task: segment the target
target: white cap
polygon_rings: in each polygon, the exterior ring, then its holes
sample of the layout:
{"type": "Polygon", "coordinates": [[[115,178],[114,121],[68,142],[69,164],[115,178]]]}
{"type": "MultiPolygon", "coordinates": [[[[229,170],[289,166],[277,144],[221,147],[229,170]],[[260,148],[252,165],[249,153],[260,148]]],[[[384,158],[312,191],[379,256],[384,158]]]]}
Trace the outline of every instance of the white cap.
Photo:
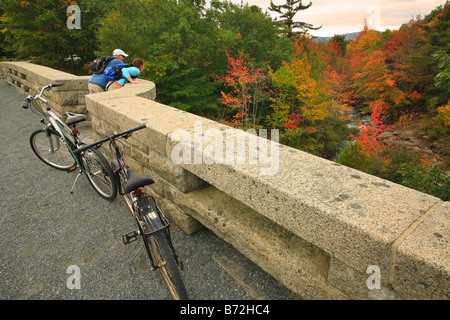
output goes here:
{"type": "Polygon", "coordinates": [[[122,50],[120,49],[116,49],[114,50],[112,55],[115,56],[121,55],[126,57],[129,55],[127,54],[122,50]]]}

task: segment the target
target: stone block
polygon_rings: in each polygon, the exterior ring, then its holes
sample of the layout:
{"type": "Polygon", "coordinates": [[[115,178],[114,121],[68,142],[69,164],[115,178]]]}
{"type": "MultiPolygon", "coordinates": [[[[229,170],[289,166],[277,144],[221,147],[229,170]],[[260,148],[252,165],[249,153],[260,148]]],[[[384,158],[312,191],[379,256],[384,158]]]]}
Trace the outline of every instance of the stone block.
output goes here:
{"type": "Polygon", "coordinates": [[[347,299],[340,292],[328,286],[326,280],[329,262],[329,255],[313,245],[294,235],[284,228],[276,224],[243,204],[217,189],[211,186],[206,188],[188,193],[183,193],[175,188],[166,189],[166,198],[191,215],[203,225],[231,244],[244,255],[270,274],[288,288],[306,299],[347,299]]]}
{"type": "Polygon", "coordinates": [[[370,268],[364,273],[356,270],[331,256],[328,278],[328,284],[337,289],[347,296],[359,300],[401,300],[402,298],[393,290],[391,286],[386,286],[380,284],[388,282],[388,274],[384,273],[375,274],[379,270],[370,268]],[[378,283],[372,277],[380,276],[380,282],[378,283]]]}
{"type": "Polygon", "coordinates": [[[157,152],[149,149],[149,166],[153,171],[162,176],[169,182],[183,192],[187,192],[195,190],[205,185],[205,182],[185,169],[178,165],[175,165],[171,160],[157,152]]]}
{"type": "Polygon", "coordinates": [[[393,268],[393,286],[398,293],[406,299],[441,300],[450,300],[450,202],[446,202],[438,205],[436,209],[410,234],[398,248],[393,268]]]}
{"type": "Polygon", "coordinates": [[[131,151],[132,152],[128,153],[133,159],[135,161],[140,164],[143,168],[147,166],[148,162],[148,154],[144,153],[139,150],[135,148],[130,148],[131,151]]]}
{"type": "Polygon", "coordinates": [[[167,200],[167,199],[156,194],[153,194],[159,208],[169,220],[175,223],[181,229],[187,234],[190,235],[204,228],[204,226],[195,219],[190,216],[180,209],[174,204],[167,200]]]}
{"type": "Polygon", "coordinates": [[[38,84],[39,87],[52,83],[61,82],[72,81],[84,82],[87,88],[87,79],[85,82],[83,78],[64,72],[43,66],[30,63],[26,62],[2,62],[3,65],[13,70],[15,75],[21,74],[25,76],[28,81],[34,84],[38,84]]]}
{"type": "Polygon", "coordinates": [[[74,105],[78,104],[78,92],[76,91],[57,91],[52,89],[50,92],[50,98],[56,103],[62,106],[67,106],[74,105]]]}
{"type": "Polygon", "coordinates": [[[144,189],[147,193],[152,195],[156,200],[158,205],[165,215],[184,231],[188,234],[191,234],[203,228],[203,227],[197,220],[173,203],[170,198],[167,197],[167,191],[172,187],[170,183],[159,175],[148,168],[144,168],[143,174],[150,177],[156,182],[150,186],[145,187],[144,189]]]}

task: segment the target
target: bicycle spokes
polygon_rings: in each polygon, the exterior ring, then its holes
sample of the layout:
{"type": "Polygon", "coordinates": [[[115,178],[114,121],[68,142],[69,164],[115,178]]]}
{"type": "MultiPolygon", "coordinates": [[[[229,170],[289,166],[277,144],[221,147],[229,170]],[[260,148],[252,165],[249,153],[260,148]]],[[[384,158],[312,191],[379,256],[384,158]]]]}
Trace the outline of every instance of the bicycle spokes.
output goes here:
{"type": "Polygon", "coordinates": [[[61,145],[59,139],[54,137],[48,133],[47,132],[47,136],[49,144],[49,150],[48,150],[50,154],[55,154],[55,152],[59,150],[61,145]],[[56,148],[55,146],[56,143],[56,148]]]}

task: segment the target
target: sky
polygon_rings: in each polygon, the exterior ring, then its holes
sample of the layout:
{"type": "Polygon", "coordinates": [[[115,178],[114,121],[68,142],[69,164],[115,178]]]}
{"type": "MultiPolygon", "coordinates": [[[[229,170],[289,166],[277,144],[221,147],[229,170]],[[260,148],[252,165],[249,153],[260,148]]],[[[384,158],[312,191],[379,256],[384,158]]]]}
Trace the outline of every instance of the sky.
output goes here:
{"type": "MultiPolygon", "coordinates": [[[[445,4],[446,0],[311,0],[313,4],[310,8],[298,12],[294,18],[295,21],[301,21],[312,24],[314,26],[323,26],[317,31],[311,30],[310,34],[314,36],[332,36],[336,34],[340,34],[358,32],[362,30],[364,25],[364,19],[367,19],[368,26],[380,31],[398,29],[402,24],[406,23],[418,15],[424,16],[429,13],[438,6],[445,4]]],[[[244,4],[257,5],[274,17],[276,17],[276,13],[267,10],[270,5],[270,0],[243,0],[244,4]]],[[[274,4],[279,5],[287,2],[284,0],[273,0],[274,4]]],[[[303,0],[303,4],[309,4],[310,0],[303,0]]],[[[241,3],[241,0],[231,0],[235,3],[241,3]]]]}

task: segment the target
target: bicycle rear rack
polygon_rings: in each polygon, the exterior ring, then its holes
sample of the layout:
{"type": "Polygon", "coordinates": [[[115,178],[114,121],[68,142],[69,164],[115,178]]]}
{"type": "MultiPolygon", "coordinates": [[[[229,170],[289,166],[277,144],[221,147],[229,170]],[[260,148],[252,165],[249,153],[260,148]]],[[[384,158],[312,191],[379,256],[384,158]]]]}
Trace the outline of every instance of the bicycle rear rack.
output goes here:
{"type": "Polygon", "coordinates": [[[145,232],[145,236],[151,236],[159,232],[166,230],[170,227],[170,224],[166,217],[162,213],[157,206],[155,201],[153,197],[147,194],[143,193],[140,198],[133,202],[133,205],[137,205],[139,209],[141,217],[147,225],[149,230],[145,232]]]}

